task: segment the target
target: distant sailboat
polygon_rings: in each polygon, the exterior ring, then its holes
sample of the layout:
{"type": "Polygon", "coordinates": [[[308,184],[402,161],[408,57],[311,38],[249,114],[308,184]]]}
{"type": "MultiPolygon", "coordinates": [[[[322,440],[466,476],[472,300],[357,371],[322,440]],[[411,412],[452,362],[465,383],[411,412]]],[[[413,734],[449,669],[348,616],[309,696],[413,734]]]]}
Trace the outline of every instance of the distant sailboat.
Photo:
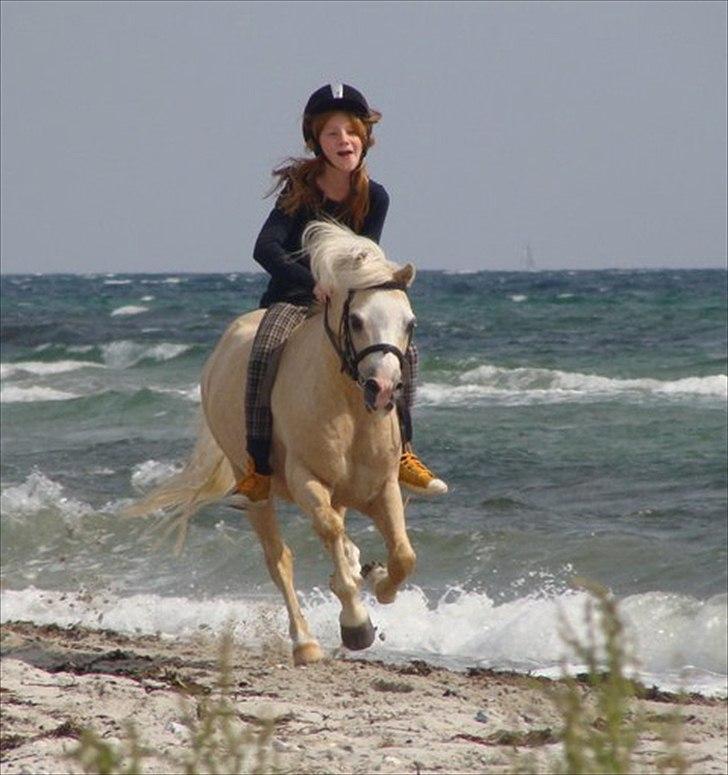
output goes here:
{"type": "Polygon", "coordinates": [[[523,250],[523,261],[524,269],[531,272],[536,271],[536,267],[530,242],[527,242],[523,250]]]}

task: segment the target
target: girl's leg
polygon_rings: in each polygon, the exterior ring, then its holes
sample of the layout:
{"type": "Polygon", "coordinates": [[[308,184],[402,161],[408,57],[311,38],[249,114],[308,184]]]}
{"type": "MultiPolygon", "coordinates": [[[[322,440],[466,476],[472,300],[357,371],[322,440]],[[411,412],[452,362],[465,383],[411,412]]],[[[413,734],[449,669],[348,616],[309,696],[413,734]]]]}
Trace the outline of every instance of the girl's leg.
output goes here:
{"type": "Polygon", "coordinates": [[[246,389],[245,411],[247,442],[246,447],[254,462],[257,474],[272,475],[269,459],[272,436],[273,419],[271,409],[271,395],[279,359],[286,341],[292,331],[306,317],[307,307],[280,302],[272,305],[265,314],[260,324],[253,343],[248,369],[246,389]]]}
{"type": "Polygon", "coordinates": [[[417,380],[419,375],[419,362],[417,348],[412,342],[405,353],[405,358],[402,379],[403,387],[401,399],[398,405],[398,410],[402,435],[403,447],[408,448],[412,445],[413,430],[411,416],[411,409],[414,404],[417,380]]]}
{"type": "Polygon", "coordinates": [[[419,362],[417,350],[413,343],[406,352],[403,373],[403,389],[398,408],[402,438],[402,455],[400,461],[399,482],[413,492],[428,495],[435,495],[444,494],[448,490],[447,485],[425,466],[414,452],[412,446],[413,426],[412,428],[411,410],[414,400],[419,370],[419,362]]]}

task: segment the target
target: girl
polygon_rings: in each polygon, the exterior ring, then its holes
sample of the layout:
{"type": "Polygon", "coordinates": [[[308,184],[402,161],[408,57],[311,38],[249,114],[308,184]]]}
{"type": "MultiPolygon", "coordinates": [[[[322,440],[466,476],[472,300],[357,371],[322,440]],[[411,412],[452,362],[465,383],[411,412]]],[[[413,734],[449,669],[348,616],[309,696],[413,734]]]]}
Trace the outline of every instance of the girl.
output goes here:
{"type": "MultiPolygon", "coordinates": [[[[333,217],[359,234],[379,243],[390,199],[383,186],[369,179],[364,161],[367,151],[375,143],[371,130],[382,114],[369,108],[367,101],[359,91],[346,84],[329,84],[315,91],[306,104],[303,119],[303,137],[314,158],[290,159],[273,173],[278,180],[273,190],[281,192],[256,241],[253,258],[272,276],[259,305],[267,309],[255,337],[250,359],[246,389],[247,471],[235,490],[255,503],[269,498],[272,471],[269,462],[272,435],[271,392],[278,359],[289,333],[306,317],[308,308],[315,300],[323,304],[327,297],[326,289],[315,284],[308,255],[300,255],[302,231],[310,221],[322,217],[333,217]]],[[[403,375],[404,395],[399,407],[403,434],[403,452],[400,464],[400,483],[416,492],[430,495],[447,492],[447,486],[422,464],[412,451],[410,411],[417,374],[417,351],[410,345],[403,375]]]]}

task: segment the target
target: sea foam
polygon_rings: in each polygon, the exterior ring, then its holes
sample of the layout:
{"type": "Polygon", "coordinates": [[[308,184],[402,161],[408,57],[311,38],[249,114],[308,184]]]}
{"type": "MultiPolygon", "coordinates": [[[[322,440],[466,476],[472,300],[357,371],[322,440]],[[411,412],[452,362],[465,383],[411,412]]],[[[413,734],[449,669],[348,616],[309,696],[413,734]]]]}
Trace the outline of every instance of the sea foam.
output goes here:
{"type": "Polygon", "coordinates": [[[634,379],[613,378],[592,374],[535,368],[507,368],[490,365],[483,365],[458,375],[456,384],[438,383],[426,383],[419,389],[418,396],[422,403],[433,405],[456,405],[498,402],[515,404],[526,403],[540,403],[625,397],[664,396],[697,396],[723,398],[728,397],[728,375],[712,375],[700,377],[690,377],[669,381],[648,378],[634,379]]]}
{"type": "Polygon", "coordinates": [[[200,403],[201,399],[201,388],[199,383],[196,383],[186,388],[174,388],[150,387],[150,390],[155,393],[159,393],[169,395],[179,396],[190,402],[196,403],[200,403]]]}
{"type": "Polygon", "coordinates": [[[115,309],[109,315],[113,317],[118,316],[128,316],[140,314],[148,311],[148,307],[136,305],[126,305],[115,309]]]}
{"type": "Polygon", "coordinates": [[[181,471],[181,467],[171,463],[166,463],[154,460],[148,460],[135,466],[132,471],[131,478],[131,485],[138,491],[143,491],[152,487],[160,484],[167,479],[181,471]]]}
{"type": "Polygon", "coordinates": [[[0,403],[23,403],[72,400],[78,398],[78,395],[70,392],[57,390],[47,387],[40,386],[22,387],[12,385],[0,388],[0,403]]]}
{"type": "Polygon", "coordinates": [[[5,379],[20,374],[43,375],[52,375],[87,368],[99,368],[101,364],[89,361],[66,360],[60,361],[22,361],[14,363],[6,363],[0,364],[0,378],[5,379]]]}
{"type": "Polygon", "coordinates": [[[70,498],[64,494],[64,489],[62,485],[50,479],[40,472],[35,471],[21,484],[4,488],[0,496],[0,511],[4,517],[15,520],[28,518],[43,511],[55,511],[66,524],[75,524],[81,518],[94,512],[93,507],[87,503],[70,498]]]}
{"type": "Polygon", "coordinates": [[[102,357],[106,365],[115,369],[124,369],[135,365],[145,360],[152,360],[160,362],[171,360],[181,355],[191,349],[191,345],[163,342],[152,346],[127,340],[119,340],[101,346],[102,357]]]}
{"type": "MultiPolygon", "coordinates": [[[[418,587],[407,587],[391,606],[381,606],[369,595],[364,596],[380,636],[365,656],[390,661],[417,658],[455,668],[475,666],[559,676],[563,665],[572,672],[585,668],[565,645],[560,634],[564,620],[582,640],[587,636],[584,614],[587,597],[583,592],[571,592],[551,597],[526,597],[498,605],[484,593],[454,590],[433,601],[418,587]]],[[[287,627],[284,604],[276,599],[160,597],[149,593],[124,597],[111,594],[63,594],[31,588],[2,591],[2,621],[21,619],[37,623],[111,628],[123,633],[191,636],[202,628],[216,633],[232,622],[236,639],[249,646],[261,645],[272,636],[285,637],[287,627]]],[[[726,696],[726,595],[700,601],[684,596],[656,592],[628,597],[619,604],[628,643],[634,648],[635,660],[630,670],[635,676],[669,690],[699,691],[713,695],[726,696]]],[[[331,651],[339,646],[339,602],[331,593],[318,590],[303,596],[303,610],[322,645],[331,651]]]]}

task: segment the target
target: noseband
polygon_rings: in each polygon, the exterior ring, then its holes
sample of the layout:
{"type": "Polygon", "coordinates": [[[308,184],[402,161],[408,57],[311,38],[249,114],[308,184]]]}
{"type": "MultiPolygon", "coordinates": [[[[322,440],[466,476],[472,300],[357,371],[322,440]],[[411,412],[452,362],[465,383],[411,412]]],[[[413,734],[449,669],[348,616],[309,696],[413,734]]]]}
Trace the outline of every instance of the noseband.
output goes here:
{"type": "MultiPolygon", "coordinates": [[[[345,373],[355,382],[359,384],[358,368],[362,360],[367,356],[375,352],[395,355],[400,363],[400,368],[404,369],[404,353],[392,344],[380,343],[369,346],[357,352],[354,346],[349,320],[350,307],[353,297],[357,290],[400,290],[406,293],[406,285],[395,281],[391,281],[359,289],[349,290],[343,308],[338,338],[331,327],[328,319],[329,301],[326,302],[324,313],[324,327],[334,349],[338,355],[341,363],[341,371],[345,373]]],[[[412,331],[410,331],[405,351],[409,347],[412,337],[412,331]]]]}

